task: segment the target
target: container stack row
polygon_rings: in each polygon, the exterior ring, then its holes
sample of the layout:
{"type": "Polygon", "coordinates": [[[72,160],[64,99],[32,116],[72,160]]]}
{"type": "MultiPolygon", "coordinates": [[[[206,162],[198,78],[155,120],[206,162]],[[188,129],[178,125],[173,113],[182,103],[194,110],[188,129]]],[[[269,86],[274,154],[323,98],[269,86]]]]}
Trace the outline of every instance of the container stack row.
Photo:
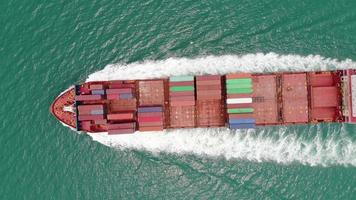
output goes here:
{"type": "Polygon", "coordinates": [[[161,106],[155,106],[153,107],[140,107],[139,106],[137,116],[138,114],[138,119],[139,131],[159,131],[163,130],[163,110],[161,106]]]}
{"type": "Polygon", "coordinates": [[[104,85],[102,84],[91,84],[89,87],[89,91],[88,88],[84,89],[83,87],[83,93],[75,96],[75,100],[78,101],[93,101],[102,100],[105,94],[104,85]]]}
{"type": "Polygon", "coordinates": [[[170,127],[174,128],[183,127],[195,127],[195,95],[194,76],[173,76],[175,77],[170,77],[169,82],[169,89],[170,111],[170,127]]]}
{"type": "Polygon", "coordinates": [[[199,127],[224,126],[224,109],[222,106],[222,95],[221,76],[217,75],[206,75],[204,76],[196,76],[196,84],[197,104],[196,108],[197,112],[197,118],[196,120],[198,128],[199,127]]]}
{"type": "Polygon", "coordinates": [[[253,86],[252,82],[252,78],[250,74],[245,74],[239,73],[237,74],[230,74],[226,75],[226,94],[227,96],[226,101],[228,117],[228,122],[229,128],[236,129],[254,128],[256,121],[253,116],[253,111],[254,111],[252,102],[253,86]]]}
{"type": "Polygon", "coordinates": [[[109,84],[107,89],[105,90],[106,94],[108,100],[110,100],[109,107],[109,111],[107,115],[108,125],[107,124],[108,134],[121,134],[134,133],[136,129],[136,102],[134,94],[135,88],[135,84],[131,83],[127,83],[122,81],[114,81],[109,84]]]}
{"type": "Polygon", "coordinates": [[[81,127],[81,129],[88,130],[90,130],[90,126],[96,124],[94,125],[106,124],[107,122],[107,120],[105,118],[104,106],[100,104],[93,104],[91,105],[78,105],[77,110],[78,108],[78,121],[80,121],[81,127]]]}

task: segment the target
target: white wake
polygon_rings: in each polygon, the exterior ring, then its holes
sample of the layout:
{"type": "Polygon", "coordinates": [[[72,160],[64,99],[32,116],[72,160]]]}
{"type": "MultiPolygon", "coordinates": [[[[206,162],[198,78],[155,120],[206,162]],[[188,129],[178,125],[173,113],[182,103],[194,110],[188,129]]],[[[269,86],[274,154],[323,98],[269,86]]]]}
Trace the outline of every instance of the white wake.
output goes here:
{"type": "MultiPolygon", "coordinates": [[[[288,133],[289,129],[281,128],[276,132],[259,131],[253,130],[244,131],[222,128],[200,129],[183,129],[160,132],[142,133],[137,132],[131,135],[108,135],[104,133],[96,133],[88,134],[95,140],[111,147],[139,149],[157,153],[164,152],[182,154],[193,154],[217,157],[223,157],[227,159],[242,159],[259,162],[270,161],[285,164],[296,162],[303,164],[324,166],[337,165],[356,166],[356,142],[350,136],[335,137],[333,133],[327,133],[327,137],[323,139],[321,132],[304,134],[316,134],[311,140],[304,139],[292,133],[288,133]]],[[[194,58],[171,58],[159,61],[149,61],[127,64],[114,64],[106,66],[103,70],[91,74],[86,81],[108,80],[145,79],[166,77],[176,75],[224,74],[234,72],[269,72],[292,71],[305,71],[328,70],[356,68],[356,63],[349,59],[341,61],[316,55],[312,55],[304,57],[297,55],[280,55],[273,53],[266,54],[250,54],[239,56],[235,55],[209,56],[194,58]]],[[[340,135],[340,132],[334,134],[340,135]]]]}

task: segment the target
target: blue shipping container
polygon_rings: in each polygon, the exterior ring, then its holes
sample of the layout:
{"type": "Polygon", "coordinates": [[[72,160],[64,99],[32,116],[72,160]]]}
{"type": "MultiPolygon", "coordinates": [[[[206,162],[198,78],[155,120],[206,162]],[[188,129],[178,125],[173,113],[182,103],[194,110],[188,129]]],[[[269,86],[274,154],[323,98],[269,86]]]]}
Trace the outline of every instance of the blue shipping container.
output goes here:
{"type": "Polygon", "coordinates": [[[255,128],[255,124],[248,124],[244,123],[246,124],[230,124],[229,127],[231,129],[244,129],[255,128]]]}
{"type": "Polygon", "coordinates": [[[91,93],[94,95],[104,95],[105,94],[105,90],[91,90],[91,93]]]}
{"type": "Polygon", "coordinates": [[[120,99],[130,99],[134,96],[130,93],[124,93],[119,95],[120,99]]]}
{"type": "Polygon", "coordinates": [[[229,124],[253,124],[257,121],[255,119],[251,118],[243,118],[241,119],[229,119],[229,124]]]}
{"type": "Polygon", "coordinates": [[[100,115],[104,114],[104,111],[102,110],[91,110],[91,114],[94,115],[100,115]]]}
{"type": "Polygon", "coordinates": [[[162,107],[139,107],[138,110],[139,113],[152,112],[162,112],[162,107]]]}

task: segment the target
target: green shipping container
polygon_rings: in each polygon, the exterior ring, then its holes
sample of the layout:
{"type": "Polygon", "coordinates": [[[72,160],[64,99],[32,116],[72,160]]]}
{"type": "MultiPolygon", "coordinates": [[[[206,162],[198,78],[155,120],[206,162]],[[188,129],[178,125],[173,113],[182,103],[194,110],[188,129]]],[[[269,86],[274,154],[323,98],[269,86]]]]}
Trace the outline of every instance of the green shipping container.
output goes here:
{"type": "Polygon", "coordinates": [[[227,94],[249,94],[253,92],[253,89],[251,88],[237,88],[235,89],[227,89],[227,94]]]}
{"type": "Polygon", "coordinates": [[[194,76],[172,76],[174,77],[170,77],[169,80],[171,82],[175,82],[190,81],[194,81],[194,76]]]}
{"type": "Polygon", "coordinates": [[[188,91],[194,91],[194,86],[171,86],[170,89],[171,92],[175,92],[188,91]]]}
{"type": "Polygon", "coordinates": [[[226,86],[228,90],[229,89],[233,89],[244,88],[252,88],[252,84],[230,84],[226,86]]]}
{"type": "Polygon", "coordinates": [[[250,78],[242,78],[240,79],[227,79],[226,81],[226,85],[233,84],[242,84],[240,85],[248,84],[252,84],[252,79],[250,78]]]}
{"type": "Polygon", "coordinates": [[[234,114],[247,113],[252,113],[254,111],[253,108],[231,108],[233,109],[229,109],[226,111],[230,114],[234,114]]]}

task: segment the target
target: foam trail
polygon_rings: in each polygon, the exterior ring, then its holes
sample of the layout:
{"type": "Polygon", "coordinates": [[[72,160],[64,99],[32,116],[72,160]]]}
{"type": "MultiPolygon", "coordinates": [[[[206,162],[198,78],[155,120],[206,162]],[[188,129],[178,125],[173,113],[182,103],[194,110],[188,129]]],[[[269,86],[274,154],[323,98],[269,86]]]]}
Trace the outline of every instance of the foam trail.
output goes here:
{"type": "Polygon", "coordinates": [[[107,80],[122,79],[120,80],[133,79],[143,79],[167,77],[174,75],[190,75],[213,74],[224,74],[234,72],[265,72],[288,71],[305,71],[330,70],[352,68],[356,68],[356,63],[348,59],[341,61],[316,55],[312,55],[304,57],[297,55],[279,55],[275,53],[271,53],[265,54],[259,53],[257,54],[249,54],[240,56],[236,55],[209,56],[194,58],[169,58],[165,60],[157,61],[153,61],[149,60],[144,62],[140,62],[128,64],[112,64],[107,66],[102,70],[88,76],[87,81],[107,80]]]}
{"type": "Polygon", "coordinates": [[[149,133],[137,133],[130,135],[121,135],[109,136],[104,133],[97,134],[91,132],[93,139],[111,147],[120,148],[128,148],[142,150],[146,150],[155,153],[164,152],[182,154],[193,154],[214,157],[223,157],[227,159],[240,159],[258,162],[269,161],[285,164],[296,162],[307,165],[315,166],[316,165],[324,166],[337,165],[356,166],[356,142],[347,136],[341,136],[336,133],[331,133],[324,139],[321,133],[316,133],[314,137],[308,139],[301,137],[296,133],[287,133],[285,128],[280,128],[277,132],[249,130],[231,130],[224,128],[212,128],[206,129],[200,128],[198,129],[185,129],[165,131],[162,133],[153,132],[149,133]]]}
{"type": "MultiPolygon", "coordinates": [[[[356,143],[348,136],[340,136],[340,132],[334,133],[328,133],[326,138],[323,139],[321,131],[301,134],[316,135],[309,140],[299,136],[297,132],[292,133],[285,128],[281,128],[273,132],[265,130],[259,131],[254,130],[244,131],[231,130],[224,128],[216,128],[200,129],[183,129],[146,133],[137,133],[130,135],[108,135],[104,133],[92,133],[88,134],[95,140],[109,146],[119,148],[130,148],[150,151],[155,153],[164,152],[180,154],[184,153],[237,159],[241,159],[259,162],[270,161],[286,164],[294,162],[315,166],[346,165],[356,166],[356,143]]],[[[223,74],[231,72],[262,72],[330,70],[351,68],[356,69],[356,63],[350,60],[340,61],[316,55],[307,56],[291,55],[280,55],[273,53],[266,54],[250,54],[239,56],[235,55],[213,56],[208,56],[190,59],[186,58],[171,58],[159,61],[148,61],[137,63],[108,65],[102,70],[91,74],[86,81],[125,79],[144,79],[165,77],[176,75],[223,74]]]]}

